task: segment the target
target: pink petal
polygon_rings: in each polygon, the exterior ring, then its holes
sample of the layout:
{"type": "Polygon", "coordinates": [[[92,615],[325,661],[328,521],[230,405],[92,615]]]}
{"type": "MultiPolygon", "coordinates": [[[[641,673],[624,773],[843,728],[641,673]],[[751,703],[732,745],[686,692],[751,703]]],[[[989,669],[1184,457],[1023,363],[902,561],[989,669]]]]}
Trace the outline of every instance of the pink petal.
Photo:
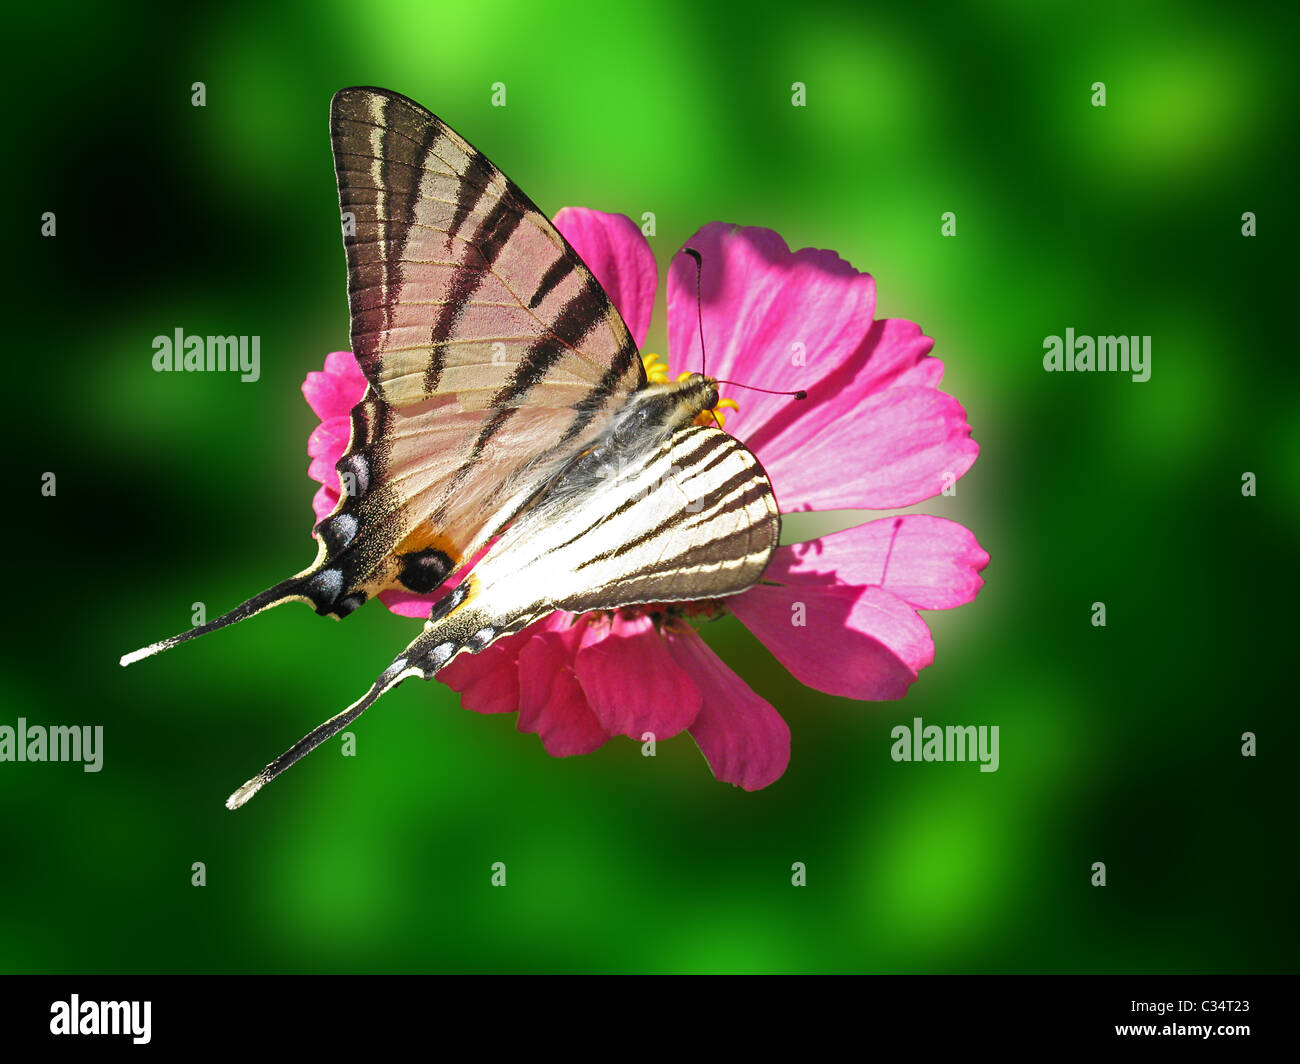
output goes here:
{"type": "Polygon", "coordinates": [[[692,629],[668,632],[665,640],[671,656],[691,676],[702,695],[701,709],[690,730],[716,777],[751,791],[768,786],[783,774],[790,758],[790,730],[786,723],[770,704],[755,694],[742,679],[726,666],[692,629]]]}
{"type": "Polygon", "coordinates": [[[576,675],[603,730],[640,740],[645,732],[652,732],[657,739],[667,739],[688,727],[697,717],[702,701],[699,689],[671,657],[650,618],[643,616],[631,620],[616,618],[605,628],[591,624],[576,658],[576,675]]]}
{"type": "Polygon", "coordinates": [[[320,424],[311,432],[308,442],[308,453],[312,459],[308,471],[310,477],[329,487],[338,488],[340,484],[336,467],[345,450],[350,439],[351,423],[348,417],[331,417],[320,424]]]}
{"type": "Polygon", "coordinates": [[[904,507],[939,494],[968,470],[979,454],[962,406],[949,395],[929,387],[899,386],[854,402],[850,395],[829,399],[819,413],[820,430],[806,424],[796,425],[754,449],[771,478],[783,511],[845,509],[888,509],[904,507]]]}
{"type": "MultiPolygon", "coordinates": [[[[700,289],[707,367],[702,363],[696,297],[696,263],[682,251],[673,259],[668,273],[668,320],[672,372],[707,370],[710,376],[776,390],[806,389],[855,357],[871,327],[876,299],[874,280],[829,251],[810,249],[791,252],[778,233],[763,228],[741,228],[718,222],[706,225],[687,242],[703,256],[700,289]]],[[[728,392],[724,384],[723,391],[741,404],[734,418],[737,432],[744,438],[795,400],[751,391],[728,392]]]]}
{"type": "Polygon", "coordinates": [[[420,594],[400,589],[389,589],[378,592],[378,598],[390,612],[403,617],[427,619],[431,613],[432,607],[444,593],[420,594]]]}
{"type": "Polygon", "coordinates": [[[923,333],[919,325],[904,319],[880,319],[873,323],[858,354],[861,361],[855,381],[863,395],[897,385],[910,384],[934,387],[942,377],[943,363],[928,355],[935,341],[923,333]]]}
{"type": "Polygon", "coordinates": [[[544,631],[531,636],[519,656],[520,711],[517,726],[520,731],[537,733],[550,756],[562,757],[590,753],[605,743],[610,737],[591,708],[574,671],[575,645],[562,634],[552,631],[544,631]]]}
{"type": "Polygon", "coordinates": [[[368,384],[351,352],[332,352],[326,356],[323,371],[309,372],[302,386],[303,393],[312,409],[323,420],[309,436],[308,453],[312,460],[307,473],[322,485],[313,496],[312,507],[318,521],[333,513],[340,496],[340,487],[335,466],[346,448],[350,435],[350,411],[364,396],[368,384]]]}
{"type": "Polygon", "coordinates": [[[520,708],[520,676],[518,664],[519,658],[530,637],[521,633],[504,637],[477,654],[461,653],[437,673],[437,678],[462,695],[461,704],[464,709],[487,714],[513,712],[520,708]]]}
{"type": "Polygon", "coordinates": [[[948,609],[973,601],[984,580],[978,575],[990,559],[969,530],[956,522],[924,514],[879,519],[809,542],[778,548],[765,572],[764,579],[787,585],[825,586],[828,577],[840,584],[882,587],[917,609],[948,609]]]}
{"type": "Polygon", "coordinates": [[[607,213],[591,209],[566,207],[555,216],[554,224],[577,252],[608,294],[621,315],[638,347],[644,345],[650,322],[658,281],[657,267],[650,246],[637,225],[625,215],[607,213]]]}
{"type": "MultiPolygon", "coordinates": [[[[877,392],[900,385],[932,387],[938,384],[944,369],[942,361],[928,356],[934,342],[915,323],[901,319],[884,319],[870,323],[861,344],[851,356],[834,367],[819,367],[815,380],[797,385],[808,392],[807,400],[786,400],[762,425],[751,422],[744,427],[744,440],[751,449],[762,449],[800,423],[796,431],[801,435],[819,431],[839,418],[852,415],[859,405],[877,392]]],[[[743,389],[733,395],[744,405],[748,400],[743,389]]]]}
{"type": "Polygon", "coordinates": [[[883,588],[860,588],[829,584],[821,587],[806,585],[787,587],[760,585],[729,599],[727,605],[799,681],[818,690],[860,700],[901,699],[919,671],[933,661],[933,644],[928,627],[907,604],[883,588]]]}
{"type": "Polygon", "coordinates": [[[340,496],[338,488],[322,485],[313,496],[312,507],[318,522],[329,516],[334,510],[337,505],[340,496]]]}
{"type": "MultiPolygon", "coordinates": [[[[875,288],[873,280],[830,252],[806,249],[794,253],[770,230],[710,223],[687,243],[703,255],[701,295],[709,375],[776,390],[806,390],[806,400],[723,387],[721,391],[741,404],[727,424],[757,455],[771,477],[784,510],[902,507],[934,495],[967,470],[978,452],[959,403],[933,389],[942,374],[942,363],[927,356],[933,344],[912,321],[892,319],[873,323],[875,288]]],[[[696,265],[684,252],[675,257],[668,273],[669,336],[673,370],[701,369],[696,303],[696,265]]]]}
{"type": "Polygon", "coordinates": [[[309,372],[302,386],[303,393],[314,412],[323,420],[333,417],[346,416],[365,394],[367,382],[354,356],[349,352],[333,352],[326,356],[323,372],[309,372]]]}

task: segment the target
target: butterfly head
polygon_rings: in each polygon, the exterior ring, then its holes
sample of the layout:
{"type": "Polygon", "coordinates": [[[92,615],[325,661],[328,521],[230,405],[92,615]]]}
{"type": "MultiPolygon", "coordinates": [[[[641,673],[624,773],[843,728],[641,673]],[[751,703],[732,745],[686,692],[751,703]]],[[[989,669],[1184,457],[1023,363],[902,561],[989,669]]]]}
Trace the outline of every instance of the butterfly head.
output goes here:
{"type": "Polygon", "coordinates": [[[696,373],[692,373],[676,381],[683,411],[689,413],[689,420],[694,420],[698,415],[713,409],[719,405],[718,383],[714,378],[696,373]]]}
{"type": "Polygon", "coordinates": [[[656,429],[668,435],[695,422],[700,415],[715,408],[719,402],[717,382],[712,378],[695,373],[684,375],[676,381],[651,382],[637,392],[629,404],[628,415],[643,429],[656,429]]]}

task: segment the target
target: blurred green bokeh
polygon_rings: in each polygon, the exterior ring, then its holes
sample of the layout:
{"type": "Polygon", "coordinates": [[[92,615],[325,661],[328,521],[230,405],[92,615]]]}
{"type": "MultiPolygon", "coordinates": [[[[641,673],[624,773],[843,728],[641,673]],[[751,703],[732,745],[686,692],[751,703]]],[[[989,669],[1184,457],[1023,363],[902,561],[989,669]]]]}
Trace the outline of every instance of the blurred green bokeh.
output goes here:
{"type": "MultiPolygon", "coordinates": [[[[725,10],[674,0],[621,5],[365,3],[239,4],[183,24],[111,8],[10,13],[9,180],[14,183],[9,450],[19,509],[6,554],[36,582],[10,585],[2,723],[104,724],[105,767],[0,763],[2,971],[1273,971],[1297,968],[1296,750],[1292,669],[1300,446],[1293,333],[1295,223],[1292,24],[1270,6],[972,3],[949,8],[769,3],[725,10]],[[374,605],[337,626],[290,607],[126,671],[120,653],[187,626],[193,601],[217,613],[311,560],[305,440],[314,420],[297,391],[305,373],[349,339],[326,112],[331,93],[353,83],[391,86],[439,113],[500,165],[550,214],[568,203],[657,218],[660,265],[702,224],[716,218],[776,228],[792,246],[830,247],[877,278],[880,315],[920,321],[948,366],[944,387],[964,403],[983,452],[956,494],[915,508],[964,521],[994,557],[977,603],[930,620],[938,657],[902,703],[857,704],[804,690],[733,620],[711,627],[708,638],[791,723],[794,758],[780,783],[752,795],[715,782],[688,736],[662,743],[653,761],[622,740],[585,759],[553,760],[509,718],[467,714],[440,684],[407,683],[357,725],[358,757],[319,751],[237,816],[221,807],[226,793],[304,731],[355,698],[415,629],[374,605]],[[262,380],[151,372],[151,337],[175,329],[262,337],[262,380]],[[1001,726],[1001,770],[890,761],[890,728],[912,720],[1001,726]],[[1065,331],[1152,335],[1152,379],[1042,372],[1042,338],[1065,331]],[[1242,732],[1258,733],[1259,757],[1239,756],[1242,732]],[[57,497],[39,496],[42,472],[58,473],[57,497]],[[45,210],[57,212],[57,238],[38,235],[45,210]],[[1107,863],[1108,887],[1089,885],[1092,862],[1107,863]],[[488,885],[494,861],[508,865],[506,889],[488,885]],[[789,885],[794,861],[808,865],[808,887],[789,885]],[[1106,602],[1108,627],[1090,625],[1092,602],[1106,602]],[[1258,475],[1258,497],[1242,497],[1242,472],[1258,475]],[[956,212],[957,237],[939,235],[944,211],[956,212]],[[194,861],[206,863],[207,887],[189,885],[194,861]],[[807,107],[791,107],[792,83],[806,83],[807,107]],[[206,83],[207,107],[190,106],[194,81],[206,83]],[[507,107],[490,106],[492,83],[506,84],[507,107]],[[1106,83],[1107,107],[1091,106],[1093,81],[1106,83]],[[1244,211],[1257,214],[1258,236],[1241,236],[1244,211]]],[[[665,351],[662,298],[649,349],[665,351]]]]}

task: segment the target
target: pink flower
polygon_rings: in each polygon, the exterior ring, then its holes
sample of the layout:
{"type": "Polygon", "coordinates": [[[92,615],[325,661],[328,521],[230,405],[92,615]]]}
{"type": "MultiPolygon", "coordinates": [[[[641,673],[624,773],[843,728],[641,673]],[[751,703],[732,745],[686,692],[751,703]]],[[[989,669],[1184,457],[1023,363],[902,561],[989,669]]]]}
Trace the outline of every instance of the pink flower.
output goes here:
{"type": "MultiPolygon", "coordinates": [[[[800,682],[821,691],[862,700],[899,699],[935,654],[930,632],[917,610],[957,607],[974,599],[989,557],[966,527],[938,517],[909,515],[876,520],[805,543],[778,548],[760,584],[720,603],[628,608],[609,615],[556,613],[474,655],[461,654],[438,674],[470,709],[483,713],[518,712],[518,730],[535,732],[554,757],[591,752],[615,735],[664,739],[689,730],[717,777],[754,791],[779,779],[789,760],[790,732],[781,716],[713,653],[688,622],[693,614],[735,614],[800,682]]],[[[978,451],[960,403],[937,389],[944,365],[928,354],[934,343],[911,321],[875,318],[875,282],[828,250],[791,250],[772,230],[710,223],[687,242],[702,254],[702,313],[710,376],[775,390],[807,390],[807,401],[743,390],[725,427],[745,442],[766,468],[783,511],[902,508],[934,496],[970,469],[978,451]]],[[[566,207],[555,221],[619,308],[639,347],[645,342],[659,276],[649,244],[630,218],[566,207]]],[[[339,494],[335,464],[348,442],[347,414],[366,389],[353,357],[337,351],[303,385],[305,396],[322,421],[309,439],[310,475],[322,484],[313,503],[318,519],[331,512],[339,494]]],[[[670,359],[675,371],[701,369],[695,261],[680,252],[669,265],[667,298],[670,359]]],[[[384,592],[387,608],[407,616],[426,616],[437,596],[384,592]]]]}

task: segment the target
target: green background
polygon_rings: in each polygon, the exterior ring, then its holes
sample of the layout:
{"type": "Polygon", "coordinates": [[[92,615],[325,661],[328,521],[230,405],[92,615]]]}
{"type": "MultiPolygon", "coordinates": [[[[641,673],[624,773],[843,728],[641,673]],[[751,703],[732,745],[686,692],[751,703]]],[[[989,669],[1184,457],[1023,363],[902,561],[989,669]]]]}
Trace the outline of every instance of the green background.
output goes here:
{"type": "MultiPolygon", "coordinates": [[[[16,503],[5,536],[9,573],[2,723],[103,724],[106,762],[98,775],[71,764],[0,764],[0,969],[11,971],[1277,971],[1297,968],[1294,550],[1300,507],[1300,420],[1296,415],[1293,130],[1287,123],[1294,25],[1250,5],[994,3],[840,9],[812,2],[714,10],[695,1],[593,6],[494,3],[240,4],[184,21],[124,9],[39,6],[9,17],[7,176],[11,199],[6,467],[16,503]],[[236,816],[221,805],[230,790],[310,727],[357,697],[415,629],[374,605],[338,625],[290,607],[123,671],[119,654],[188,626],[192,601],[217,613],[311,561],[303,375],[348,343],[344,268],[326,123],[330,94],[353,83],[396,88],[446,118],[551,213],[568,204],[657,217],[660,267],[699,225],[717,219],[776,228],[792,246],[830,247],[878,279],[878,314],[921,322],[983,449],[956,494],[914,508],[967,523],[993,557],[974,605],[930,615],[938,657],[902,703],[857,704],[804,690],[732,619],[709,628],[709,640],[791,723],[794,757],[782,781],[754,795],[716,782],[686,735],[646,759],[625,739],[583,759],[553,759],[510,718],[467,714],[440,684],[407,683],[356,725],[358,757],[320,750],[236,816]],[[152,337],[185,331],[262,336],[262,380],[151,372],[152,337]],[[889,732],[912,720],[1001,726],[1001,768],[891,762],[889,732]],[[1043,337],[1076,332],[1152,335],[1153,378],[1044,373],[1043,337]],[[44,210],[57,212],[57,238],[38,235],[44,210]],[[494,861],[507,863],[509,887],[489,886],[494,861]],[[39,495],[42,472],[57,472],[57,497],[39,495]],[[957,213],[957,237],[940,237],[943,211],[957,213]],[[1107,863],[1108,886],[1090,886],[1092,862],[1107,863]],[[1245,730],[1258,734],[1258,757],[1240,756],[1245,730]],[[794,861],[807,863],[808,887],[790,886],[794,861]],[[1242,237],[1242,212],[1257,213],[1258,237],[1242,237]],[[1093,601],[1107,603],[1108,627],[1090,624],[1093,601]],[[507,107],[489,106],[492,83],[506,83],[507,107]],[[1242,472],[1258,475],[1258,497],[1242,497],[1242,472]],[[193,861],[206,862],[207,887],[190,886],[193,861]],[[192,82],[206,83],[207,107],[190,106],[192,82]],[[807,108],[790,106],[794,81],[807,84],[807,108]],[[1107,107],[1091,106],[1092,82],[1106,82],[1107,107]]],[[[661,296],[649,349],[665,351],[661,296]]]]}

